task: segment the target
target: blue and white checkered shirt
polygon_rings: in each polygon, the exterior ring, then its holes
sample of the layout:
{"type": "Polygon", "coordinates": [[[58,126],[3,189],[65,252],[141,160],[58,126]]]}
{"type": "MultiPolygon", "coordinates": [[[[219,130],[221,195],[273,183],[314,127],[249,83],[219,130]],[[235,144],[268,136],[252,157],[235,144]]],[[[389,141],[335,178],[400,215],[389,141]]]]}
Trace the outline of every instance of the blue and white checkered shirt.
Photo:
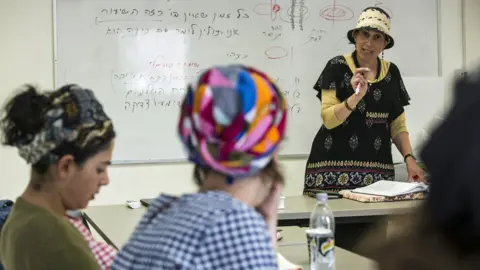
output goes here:
{"type": "Polygon", "coordinates": [[[217,191],[185,195],[178,198],[165,195],[158,197],[151,205],[127,243],[120,251],[112,265],[112,270],[137,269],[270,269],[277,269],[276,253],[271,243],[271,238],[264,218],[255,210],[226,193],[217,191]]]}

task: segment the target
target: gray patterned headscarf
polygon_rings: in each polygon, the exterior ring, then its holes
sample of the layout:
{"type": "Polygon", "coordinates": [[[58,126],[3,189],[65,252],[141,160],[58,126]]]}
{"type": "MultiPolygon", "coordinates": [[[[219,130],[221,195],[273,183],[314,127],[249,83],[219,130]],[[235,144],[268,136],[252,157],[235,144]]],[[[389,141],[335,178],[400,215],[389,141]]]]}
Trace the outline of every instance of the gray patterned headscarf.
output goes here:
{"type": "Polygon", "coordinates": [[[17,144],[20,156],[26,160],[28,164],[35,164],[47,155],[51,163],[55,163],[59,157],[51,151],[64,143],[68,143],[73,144],[81,150],[97,139],[100,139],[113,130],[112,120],[106,114],[91,90],[82,88],[77,85],[67,85],[60,90],[60,95],[52,96],[51,105],[46,112],[44,118],[44,128],[26,143],[21,143],[17,144]]]}

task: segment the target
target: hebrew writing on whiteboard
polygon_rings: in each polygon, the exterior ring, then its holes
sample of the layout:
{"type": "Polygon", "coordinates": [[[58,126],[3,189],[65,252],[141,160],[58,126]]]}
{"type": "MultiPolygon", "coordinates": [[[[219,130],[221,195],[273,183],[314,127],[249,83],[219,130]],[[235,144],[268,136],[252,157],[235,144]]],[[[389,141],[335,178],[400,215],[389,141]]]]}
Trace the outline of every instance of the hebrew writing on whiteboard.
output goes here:
{"type": "Polygon", "coordinates": [[[358,14],[367,6],[380,6],[392,15],[392,31],[399,41],[394,50],[385,53],[385,57],[398,65],[406,77],[438,76],[436,17],[412,17],[405,5],[415,5],[420,12],[431,8],[432,0],[419,4],[391,0],[214,0],[164,0],[160,1],[140,0],[56,0],[56,85],[73,82],[90,87],[96,91],[113,118],[117,119],[117,126],[120,130],[114,160],[183,159],[184,155],[174,132],[181,100],[189,84],[205,69],[214,65],[239,63],[253,66],[269,74],[282,90],[288,101],[290,118],[286,143],[282,147],[282,153],[288,155],[307,154],[312,140],[321,123],[319,102],[312,87],[328,60],[338,55],[352,52],[354,48],[346,38],[347,31],[355,26],[358,14]],[[405,27],[405,22],[413,23],[416,27],[405,27]],[[420,44],[412,44],[412,39],[417,39],[420,44]],[[159,141],[166,146],[154,146],[159,141]]]}

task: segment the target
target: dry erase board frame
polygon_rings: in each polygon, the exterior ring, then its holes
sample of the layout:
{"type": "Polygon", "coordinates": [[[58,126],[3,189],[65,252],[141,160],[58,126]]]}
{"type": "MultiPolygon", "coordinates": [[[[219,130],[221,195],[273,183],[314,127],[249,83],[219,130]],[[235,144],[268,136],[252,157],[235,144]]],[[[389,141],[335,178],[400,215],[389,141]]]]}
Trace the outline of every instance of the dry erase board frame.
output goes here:
{"type": "MultiPolygon", "coordinates": [[[[65,0],[53,0],[53,22],[54,44],[54,81],[55,87],[58,87],[59,68],[58,67],[58,42],[57,19],[58,12],[57,7],[59,2],[65,0]]],[[[163,158],[161,159],[143,159],[139,160],[131,159],[113,160],[113,164],[137,164],[160,163],[184,163],[187,161],[186,158],[163,158]]],[[[437,26],[436,32],[437,40],[437,54],[438,60],[437,64],[438,68],[438,76],[442,76],[442,68],[441,45],[441,5],[439,0],[434,1],[436,4],[437,14],[436,18],[437,22],[436,26],[437,26]]],[[[305,152],[300,154],[280,154],[281,158],[298,159],[303,159],[307,157],[309,153],[305,152]]],[[[309,141],[308,144],[312,144],[309,141]]]]}

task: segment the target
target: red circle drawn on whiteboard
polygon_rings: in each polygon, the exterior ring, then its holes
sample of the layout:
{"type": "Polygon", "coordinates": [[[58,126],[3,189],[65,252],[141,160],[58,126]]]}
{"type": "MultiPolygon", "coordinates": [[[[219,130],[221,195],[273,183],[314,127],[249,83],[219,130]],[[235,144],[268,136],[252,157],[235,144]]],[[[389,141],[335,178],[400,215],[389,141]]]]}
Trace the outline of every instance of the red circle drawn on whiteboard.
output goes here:
{"type": "Polygon", "coordinates": [[[272,11],[276,13],[278,13],[280,10],[280,6],[278,4],[274,4],[272,8],[272,11]]]}
{"type": "Polygon", "coordinates": [[[341,5],[331,5],[324,7],[320,12],[320,17],[321,17],[327,20],[334,21],[344,21],[351,20],[354,16],[354,12],[349,8],[345,6],[341,5]]]}
{"type": "Polygon", "coordinates": [[[288,53],[288,52],[285,48],[278,46],[271,46],[273,47],[269,47],[265,52],[265,55],[270,59],[279,59],[287,57],[288,53]]]}

